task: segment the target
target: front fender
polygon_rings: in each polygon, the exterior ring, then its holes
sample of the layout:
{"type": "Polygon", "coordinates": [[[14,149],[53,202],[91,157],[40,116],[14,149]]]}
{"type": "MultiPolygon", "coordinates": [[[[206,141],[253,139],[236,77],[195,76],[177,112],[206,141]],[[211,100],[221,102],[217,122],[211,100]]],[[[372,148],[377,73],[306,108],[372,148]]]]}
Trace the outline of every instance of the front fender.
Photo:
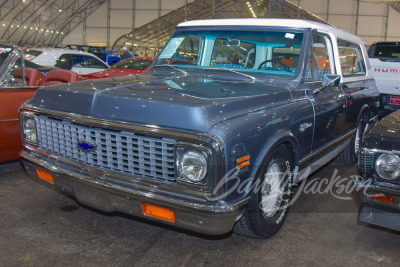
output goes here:
{"type": "MultiPolygon", "coordinates": [[[[232,187],[236,187],[244,183],[248,185],[254,183],[255,179],[259,175],[260,167],[264,162],[269,152],[279,145],[285,143],[293,150],[293,158],[296,166],[302,157],[310,152],[313,132],[313,118],[312,107],[305,102],[298,102],[269,109],[243,115],[221,122],[211,128],[208,133],[213,135],[220,139],[224,146],[225,150],[225,174],[230,174],[237,167],[237,159],[246,155],[250,155],[250,164],[240,170],[236,178],[232,180],[228,177],[224,177],[225,181],[225,192],[231,192],[232,187]]],[[[224,197],[227,202],[240,200],[248,196],[243,192],[239,192],[235,191],[224,197]]]]}
{"type": "Polygon", "coordinates": [[[284,129],[275,133],[269,138],[265,142],[264,146],[260,150],[256,159],[254,163],[254,168],[251,169],[250,176],[254,179],[260,175],[261,168],[266,158],[272,150],[273,151],[276,147],[282,144],[287,144],[289,148],[293,148],[293,159],[297,167],[299,164],[299,143],[297,139],[289,129],[284,129]]]}

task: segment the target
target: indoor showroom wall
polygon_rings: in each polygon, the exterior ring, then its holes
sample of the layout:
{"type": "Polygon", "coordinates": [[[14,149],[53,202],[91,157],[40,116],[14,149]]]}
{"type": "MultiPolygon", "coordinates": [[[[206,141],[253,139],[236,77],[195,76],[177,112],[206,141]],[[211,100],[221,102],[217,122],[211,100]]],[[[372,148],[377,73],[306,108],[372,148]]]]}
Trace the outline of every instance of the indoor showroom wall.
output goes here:
{"type": "Polygon", "coordinates": [[[294,4],[326,20],[331,24],[337,27],[357,35],[361,37],[368,45],[376,41],[382,41],[386,40],[390,41],[395,40],[400,40],[400,32],[398,29],[398,25],[400,25],[400,13],[392,8],[387,9],[387,5],[378,0],[289,0],[294,4]],[[389,21],[386,20],[387,13],[389,16],[389,21]],[[357,12],[358,14],[358,21],[357,18],[357,12]]]}
{"type": "Polygon", "coordinates": [[[122,35],[127,33],[132,30],[133,27],[139,27],[147,23],[156,19],[159,15],[163,15],[172,11],[185,5],[186,2],[190,3],[194,0],[161,0],[159,3],[159,0],[110,0],[110,31],[107,31],[108,6],[107,2],[100,7],[92,14],[87,18],[86,22],[82,23],[67,35],[62,44],[64,45],[71,44],[89,44],[104,45],[111,47],[116,40],[122,35]],[[161,2],[161,9],[158,7],[161,2]],[[109,38],[106,37],[109,33],[109,38]]]}
{"type": "MultiPolygon", "coordinates": [[[[69,34],[66,37],[63,41],[63,45],[72,44],[90,44],[105,45],[111,47],[116,40],[122,35],[127,33],[134,27],[139,27],[165,14],[185,5],[186,0],[111,0],[110,4],[105,3],[69,34]],[[107,26],[109,22],[110,30],[107,32],[107,26]],[[111,19],[108,21],[108,13],[111,19]]],[[[392,8],[387,9],[387,5],[378,0],[288,0],[292,3],[326,20],[331,24],[342,29],[358,35],[368,44],[378,41],[389,40],[400,40],[400,31],[396,28],[400,23],[400,13],[392,8]],[[389,17],[388,22],[386,18],[387,13],[389,17]]],[[[194,0],[187,0],[188,4],[194,0]]]]}

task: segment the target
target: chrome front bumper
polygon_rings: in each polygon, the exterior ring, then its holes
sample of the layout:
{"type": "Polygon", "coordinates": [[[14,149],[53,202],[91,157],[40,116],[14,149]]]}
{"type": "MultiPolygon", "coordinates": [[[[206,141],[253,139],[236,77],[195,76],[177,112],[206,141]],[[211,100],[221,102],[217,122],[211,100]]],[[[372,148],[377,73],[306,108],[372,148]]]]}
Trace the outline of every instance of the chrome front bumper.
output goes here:
{"type": "Polygon", "coordinates": [[[358,188],[357,194],[360,202],[360,206],[358,218],[359,221],[395,230],[400,231],[400,188],[398,185],[384,184],[386,183],[378,184],[364,184],[362,178],[358,180],[354,180],[354,184],[356,188],[358,188]],[[388,203],[380,201],[375,200],[373,197],[374,194],[383,194],[394,198],[394,203],[388,203]]]}
{"type": "Polygon", "coordinates": [[[84,204],[106,212],[120,212],[163,223],[184,229],[209,235],[220,235],[231,231],[236,221],[243,215],[248,199],[234,204],[218,204],[205,201],[188,200],[188,198],[181,198],[178,191],[167,194],[161,193],[153,188],[146,188],[142,186],[132,187],[124,187],[118,184],[114,184],[107,181],[90,176],[90,172],[84,174],[66,164],[57,164],[48,157],[29,151],[24,150],[19,153],[26,172],[30,177],[40,179],[37,173],[37,169],[45,170],[53,176],[55,186],[72,195],[80,202],[84,204]],[[170,209],[175,213],[176,222],[170,222],[145,215],[142,210],[142,203],[151,204],[170,209]]]}

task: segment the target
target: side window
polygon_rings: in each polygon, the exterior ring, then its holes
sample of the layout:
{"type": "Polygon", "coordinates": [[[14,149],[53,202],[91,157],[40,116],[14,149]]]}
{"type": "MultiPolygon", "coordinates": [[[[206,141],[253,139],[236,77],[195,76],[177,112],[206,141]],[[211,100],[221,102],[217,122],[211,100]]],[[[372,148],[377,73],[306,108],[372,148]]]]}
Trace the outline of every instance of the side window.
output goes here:
{"type": "Polygon", "coordinates": [[[60,67],[61,69],[65,69],[70,70],[72,67],[72,59],[70,54],[62,54],[57,60],[55,65],[56,67],[60,67]]]}
{"type": "Polygon", "coordinates": [[[343,76],[365,75],[365,65],[362,54],[362,51],[359,45],[346,41],[338,39],[338,44],[340,60],[343,76]]]}
{"type": "Polygon", "coordinates": [[[327,36],[321,35],[314,35],[313,40],[312,49],[308,61],[306,73],[306,81],[322,81],[325,74],[331,74],[332,72],[331,55],[330,51],[332,46],[330,40],[327,36]]]}
{"type": "Polygon", "coordinates": [[[86,66],[86,58],[85,56],[77,55],[72,55],[72,66],[75,68],[85,68],[86,66]]]}
{"type": "Polygon", "coordinates": [[[78,56],[76,60],[76,62],[84,67],[89,68],[96,68],[105,69],[106,67],[101,61],[93,57],[89,56],[78,56]]]}

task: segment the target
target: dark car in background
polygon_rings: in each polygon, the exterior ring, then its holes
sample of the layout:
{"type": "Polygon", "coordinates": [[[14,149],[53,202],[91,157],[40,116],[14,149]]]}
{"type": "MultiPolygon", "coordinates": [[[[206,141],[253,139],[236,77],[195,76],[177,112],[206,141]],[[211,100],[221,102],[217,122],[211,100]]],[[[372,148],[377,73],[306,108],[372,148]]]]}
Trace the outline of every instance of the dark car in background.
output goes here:
{"type": "Polygon", "coordinates": [[[355,179],[355,185],[359,188],[358,193],[361,205],[358,220],[364,222],[400,231],[400,109],[388,115],[376,124],[370,131],[360,149],[359,169],[361,177],[355,179]]]}

